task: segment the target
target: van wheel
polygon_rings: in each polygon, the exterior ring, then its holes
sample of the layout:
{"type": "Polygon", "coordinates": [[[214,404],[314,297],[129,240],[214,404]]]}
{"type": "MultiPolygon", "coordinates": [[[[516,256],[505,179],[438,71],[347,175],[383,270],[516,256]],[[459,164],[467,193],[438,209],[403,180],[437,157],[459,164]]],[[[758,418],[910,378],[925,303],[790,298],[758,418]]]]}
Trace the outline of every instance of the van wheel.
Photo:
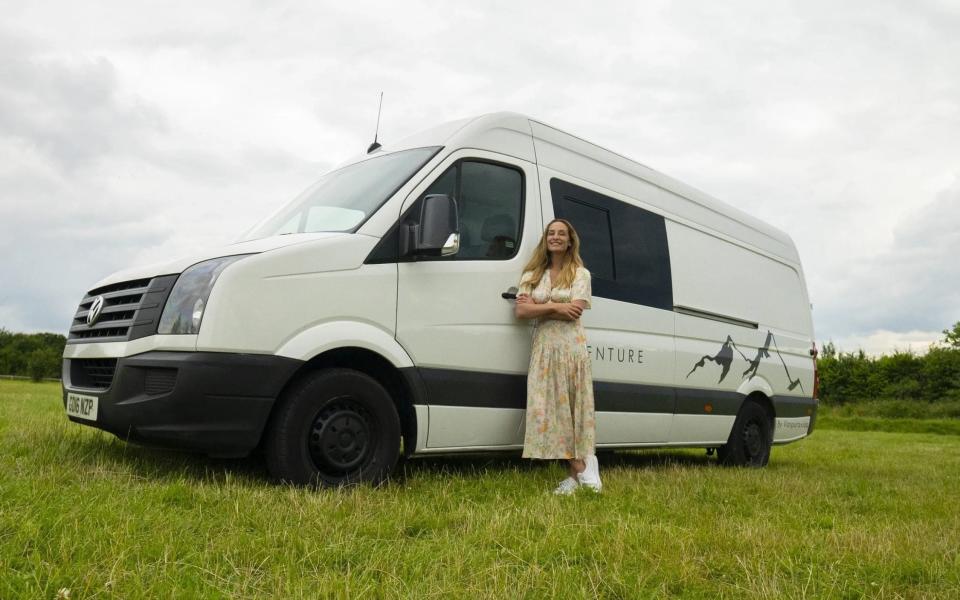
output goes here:
{"type": "Polygon", "coordinates": [[[305,485],[334,486],[367,482],[379,485],[387,479],[397,463],[400,447],[400,423],[396,409],[387,391],[373,378],[357,371],[337,368],[311,373],[297,383],[285,394],[267,433],[265,448],[269,473],[279,481],[305,485]]]}
{"type": "Polygon", "coordinates": [[[765,409],[756,402],[749,400],[743,404],[735,421],[727,443],[717,449],[718,459],[721,464],[729,466],[745,466],[758,468],[764,466],[768,463],[771,449],[771,431],[769,418],[765,409]]]}

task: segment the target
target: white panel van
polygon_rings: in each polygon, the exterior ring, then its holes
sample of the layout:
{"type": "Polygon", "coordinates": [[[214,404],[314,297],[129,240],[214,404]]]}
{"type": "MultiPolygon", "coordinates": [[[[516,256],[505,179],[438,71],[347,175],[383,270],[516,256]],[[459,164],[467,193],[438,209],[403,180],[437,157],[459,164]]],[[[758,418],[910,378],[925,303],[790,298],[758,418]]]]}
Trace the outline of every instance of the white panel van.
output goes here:
{"type": "Polygon", "coordinates": [[[818,409],[811,311],[798,253],[789,236],[700,192],[633,161],[522,115],[498,113],[446,124],[362,156],[334,170],[231,246],[167,263],[115,273],[94,285],[81,301],[71,326],[63,362],[63,402],[71,421],[100,428],[129,441],[194,450],[218,456],[241,456],[261,448],[273,477],[285,481],[326,485],[386,479],[401,455],[521,449],[531,325],[514,317],[514,295],[521,272],[548,221],[557,216],[571,220],[582,238],[582,253],[593,280],[593,309],[582,316],[594,367],[598,448],[706,447],[727,464],[765,466],[772,446],[808,436],[818,409]]]}

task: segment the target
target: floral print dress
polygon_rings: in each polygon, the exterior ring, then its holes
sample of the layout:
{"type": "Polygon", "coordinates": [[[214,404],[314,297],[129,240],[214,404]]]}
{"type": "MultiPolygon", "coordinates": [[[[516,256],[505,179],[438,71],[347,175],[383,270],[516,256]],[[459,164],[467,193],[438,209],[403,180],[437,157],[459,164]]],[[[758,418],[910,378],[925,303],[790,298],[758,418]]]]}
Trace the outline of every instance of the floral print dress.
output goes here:
{"type": "MultiPolygon", "coordinates": [[[[591,358],[587,349],[585,333],[581,321],[564,321],[549,319],[537,319],[534,327],[527,385],[526,427],[523,457],[542,459],[581,459],[595,452],[595,421],[591,358]]],[[[553,288],[548,269],[535,289],[528,283],[533,273],[525,272],[521,278],[519,292],[529,294],[535,303],[585,301],[586,308],[590,308],[591,290],[590,272],[583,268],[578,268],[572,288],[567,289],[553,288]]]]}

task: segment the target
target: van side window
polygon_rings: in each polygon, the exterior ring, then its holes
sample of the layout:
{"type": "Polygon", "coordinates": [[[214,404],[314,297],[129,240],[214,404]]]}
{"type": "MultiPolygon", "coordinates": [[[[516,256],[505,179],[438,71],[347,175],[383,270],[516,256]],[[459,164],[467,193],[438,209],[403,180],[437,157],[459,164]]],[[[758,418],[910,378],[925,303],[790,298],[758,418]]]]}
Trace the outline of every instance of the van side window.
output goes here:
{"type": "Polygon", "coordinates": [[[456,199],[458,207],[460,235],[460,249],[456,255],[433,260],[504,260],[514,257],[518,250],[523,212],[524,193],[523,174],[517,169],[499,164],[470,160],[462,160],[454,164],[427,189],[408,214],[419,214],[418,207],[424,196],[431,194],[447,194],[456,199]]]}
{"type": "Polygon", "coordinates": [[[561,180],[554,178],[550,182],[555,216],[571,221],[581,238],[581,255],[592,276],[593,295],[668,310],[673,310],[672,284],[665,224],[662,216],[618,200],[561,180]]]}
{"type": "Polygon", "coordinates": [[[555,200],[555,213],[573,223],[581,242],[580,252],[585,264],[590,271],[593,279],[616,280],[616,266],[614,260],[612,228],[610,220],[610,211],[599,206],[589,204],[571,197],[563,197],[560,201],[563,208],[558,208],[555,200]]]}

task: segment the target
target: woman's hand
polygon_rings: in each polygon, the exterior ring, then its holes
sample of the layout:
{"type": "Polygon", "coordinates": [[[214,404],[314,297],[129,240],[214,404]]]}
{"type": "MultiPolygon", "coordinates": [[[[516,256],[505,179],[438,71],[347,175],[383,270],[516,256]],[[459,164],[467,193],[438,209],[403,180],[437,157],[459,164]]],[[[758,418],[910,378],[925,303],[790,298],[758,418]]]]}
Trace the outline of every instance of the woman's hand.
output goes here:
{"type": "Polygon", "coordinates": [[[579,302],[569,303],[561,303],[549,302],[541,304],[535,303],[529,294],[518,294],[516,298],[515,313],[516,317],[522,319],[544,318],[565,321],[575,321],[579,319],[584,308],[579,302]]]}
{"type": "Polygon", "coordinates": [[[548,317],[552,314],[552,310],[548,304],[539,304],[535,303],[529,294],[524,293],[516,295],[514,311],[516,317],[520,319],[532,319],[548,317]]]}
{"type": "Polygon", "coordinates": [[[580,305],[573,303],[554,303],[553,308],[555,317],[559,320],[572,321],[579,319],[584,309],[580,305]]]}

